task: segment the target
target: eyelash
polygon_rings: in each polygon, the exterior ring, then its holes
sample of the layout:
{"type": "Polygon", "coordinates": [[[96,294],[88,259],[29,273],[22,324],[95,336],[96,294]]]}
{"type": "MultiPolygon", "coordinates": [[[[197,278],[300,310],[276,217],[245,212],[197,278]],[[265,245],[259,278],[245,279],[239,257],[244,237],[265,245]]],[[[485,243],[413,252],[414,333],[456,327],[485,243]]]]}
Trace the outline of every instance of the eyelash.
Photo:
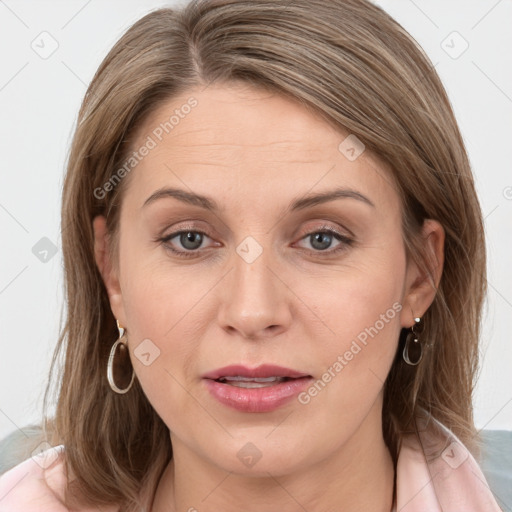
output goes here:
{"type": "MultiPolygon", "coordinates": [[[[326,251],[302,249],[302,250],[322,256],[331,256],[345,250],[354,244],[354,240],[340,233],[332,228],[323,225],[322,227],[309,232],[300,239],[301,240],[319,233],[331,235],[342,243],[338,247],[332,250],[324,250],[326,251]]],[[[186,258],[196,257],[200,250],[201,249],[183,251],[177,250],[168,245],[170,240],[181,234],[190,233],[205,235],[209,238],[211,238],[208,234],[201,230],[189,229],[183,229],[169,234],[164,237],[156,239],[156,241],[165,244],[166,248],[179,257],[186,258]]]]}

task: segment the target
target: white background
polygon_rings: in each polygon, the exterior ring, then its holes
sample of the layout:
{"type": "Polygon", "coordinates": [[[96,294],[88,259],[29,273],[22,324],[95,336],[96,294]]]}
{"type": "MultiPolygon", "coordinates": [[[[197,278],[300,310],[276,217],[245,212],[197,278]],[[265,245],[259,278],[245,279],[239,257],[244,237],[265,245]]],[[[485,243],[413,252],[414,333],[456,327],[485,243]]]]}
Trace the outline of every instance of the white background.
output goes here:
{"type": "MultiPolygon", "coordinates": [[[[93,74],[108,51],[127,28],[150,10],[174,4],[162,1],[92,0],[30,1],[0,0],[0,174],[0,224],[1,228],[0,273],[0,437],[39,418],[51,354],[57,339],[63,299],[62,256],[60,249],[60,199],[65,163],[80,103],[93,74]],[[58,49],[49,57],[43,60],[30,46],[44,30],[58,42],[58,49]],[[33,254],[32,248],[44,236],[57,246],[56,255],[44,264],[33,254]]],[[[447,89],[462,131],[473,166],[485,220],[489,260],[488,271],[489,292],[482,338],[482,368],[475,398],[477,428],[512,430],[512,346],[511,339],[512,299],[512,174],[510,169],[512,141],[512,32],[510,28],[512,5],[511,0],[379,0],[380,4],[415,37],[431,58],[447,89]],[[456,59],[451,57],[464,48],[464,39],[470,46],[456,59]]]]}

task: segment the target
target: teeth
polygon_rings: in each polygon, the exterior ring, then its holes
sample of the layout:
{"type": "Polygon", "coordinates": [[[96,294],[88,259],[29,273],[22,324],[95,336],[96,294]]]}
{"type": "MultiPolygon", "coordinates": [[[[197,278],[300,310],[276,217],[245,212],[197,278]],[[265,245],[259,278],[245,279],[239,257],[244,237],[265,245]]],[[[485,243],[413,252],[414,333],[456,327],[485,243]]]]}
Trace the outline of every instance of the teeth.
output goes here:
{"type": "Polygon", "coordinates": [[[230,376],[228,377],[224,377],[217,379],[221,382],[226,383],[233,386],[245,388],[255,388],[268,387],[276,383],[282,382],[288,379],[284,377],[251,378],[240,376],[230,376]]]}
{"type": "Polygon", "coordinates": [[[225,376],[227,377],[222,377],[218,380],[231,381],[237,381],[256,382],[263,383],[270,382],[281,381],[285,380],[285,377],[275,377],[275,376],[263,378],[252,378],[241,376],[225,376]]]}
{"type": "Polygon", "coordinates": [[[247,381],[231,381],[233,382],[228,382],[229,385],[242,388],[256,388],[269,387],[274,385],[278,381],[263,383],[247,381]]]}

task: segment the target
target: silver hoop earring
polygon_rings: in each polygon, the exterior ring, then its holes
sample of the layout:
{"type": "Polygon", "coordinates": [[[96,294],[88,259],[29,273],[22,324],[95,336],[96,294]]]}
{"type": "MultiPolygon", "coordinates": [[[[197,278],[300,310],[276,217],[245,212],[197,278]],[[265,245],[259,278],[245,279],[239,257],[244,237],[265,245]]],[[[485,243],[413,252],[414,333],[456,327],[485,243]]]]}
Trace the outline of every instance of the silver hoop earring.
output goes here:
{"type": "Polygon", "coordinates": [[[415,325],[411,326],[411,331],[407,334],[405,343],[403,351],[403,358],[405,362],[409,365],[414,366],[418,365],[422,358],[423,354],[423,348],[418,336],[414,331],[414,327],[419,323],[421,319],[417,317],[413,320],[415,320],[415,325]]]}
{"type": "Polygon", "coordinates": [[[124,394],[129,391],[133,383],[135,375],[130,361],[128,348],[122,339],[125,333],[125,329],[117,321],[117,325],[119,332],[119,338],[112,346],[109,357],[107,367],[107,379],[112,390],[119,394],[124,394]],[[120,352],[122,355],[122,363],[120,366],[116,366],[116,372],[123,382],[124,383],[130,379],[129,384],[123,388],[119,388],[116,383],[114,377],[114,361],[118,347],[120,348],[120,352]],[[128,362],[130,363],[131,373],[131,380],[125,371],[128,362]]]}

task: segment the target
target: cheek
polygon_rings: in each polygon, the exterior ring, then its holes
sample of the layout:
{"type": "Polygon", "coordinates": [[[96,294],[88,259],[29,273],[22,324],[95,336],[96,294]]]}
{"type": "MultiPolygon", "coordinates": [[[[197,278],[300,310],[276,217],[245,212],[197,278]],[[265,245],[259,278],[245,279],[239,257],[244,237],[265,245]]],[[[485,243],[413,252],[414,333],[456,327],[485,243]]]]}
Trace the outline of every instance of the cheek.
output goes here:
{"type": "Polygon", "coordinates": [[[403,296],[403,281],[405,274],[405,255],[399,250],[401,246],[397,244],[397,250],[391,254],[388,249],[376,250],[373,255],[343,269],[329,289],[326,283],[316,289],[316,295],[308,300],[315,301],[315,310],[325,323],[322,337],[317,337],[319,343],[316,349],[322,373],[317,380],[302,397],[302,402],[316,418],[348,425],[364,417],[381,392],[396,352],[401,327],[400,318],[403,296]]]}
{"type": "Polygon", "coordinates": [[[401,302],[403,298],[403,289],[406,266],[406,261],[399,236],[397,239],[362,248],[349,257],[333,271],[329,270],[314,278],[303,278],[303,284],[296,280],[300,289],[296,287],[297,295],[303,298],[321,324],[315,335],[320,336],[326,343],[324,353],[348,349],[352,340],[359,338],[363,342],[370,329],[374,338],[383,340],[392,336],[399,330],[401,302]]]}
{"type": "MultiPolygon", "coordinates": [[[[121,284],[123,305],[126,316],[129,348],[135,373],[146,395],[158,413],[163,417],[168,409],[179,410],[180,405],[176,401],[176,397],[180,396],[180,384],[184,384],[182,372],[186,372],[185,363],[187,355],[195,351],[194,341],[183,335],[183,327],[187,325],[188,314],[199,296],[199,291],[187,285],[179,272],[172,271],[163,258],[156,259],[138,248],[136,244],[126,240],[126,246],[121,256],[121,284]],[[180,375],[176,374],[175,368],[180,368],[180,375]]],[[[200,287],[200,283],[189,283],[196,287],[200,287]]]]}
{"type": "MultiPolygon", "coordinates": [[[[355,276],[351,276],[335,287],[331,287],[330,293],[323,293],[317,289],[316,310],[322,322],[313,336],[320,341],[316,347],[318,360],[326,370],[341,360],[346,378],[350,375],[354,385],[366,378],[371,370],[384,381],[397,345],[400,330],[401,288],[394,280],[388,278],[379,280],[355,276]]],[[[342,372],[338,365],[338,373],[342,372]]]]}
{"type": "Polygon", "coordinates": [[[150,338],[156,340],[161,340],[170,338],[174,330],[180,327],[180,319],[186,318],[193,306],[204,293],[205,288],[208,284],[202,279],[191,279],[191,274],[180,270],[179,265],[170,261],[162,247],[158,246],[157,242],[147,241],[148,234],[141,233],[138,241],[135,228],[133,232],[127,233],[124,242],[124,251],[121,255],[121,265],[123,305],[126,312],[127,323],[137,338],[150,338]]]}

